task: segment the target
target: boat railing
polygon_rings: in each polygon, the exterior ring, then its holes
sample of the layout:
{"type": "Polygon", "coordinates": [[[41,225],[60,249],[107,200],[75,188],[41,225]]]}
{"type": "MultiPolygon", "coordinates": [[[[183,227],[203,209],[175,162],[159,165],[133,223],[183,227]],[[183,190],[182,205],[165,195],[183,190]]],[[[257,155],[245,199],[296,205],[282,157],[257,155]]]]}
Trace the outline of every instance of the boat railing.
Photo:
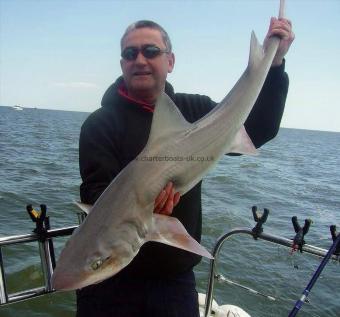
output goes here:
{"type": "MultiPolygon", "coordinates": [[[[22,235],[16,235],[4,237],[0,237],[0,307],[9,304],[25,300],[46,294],[54,292],[51,283],[51,278],[55,265],[53,239],[58,237],[62,237],[71,235],[78,225],[56,229],[49,229],[49,223],[46,224],[47,216],[45,222],[45,230],[22,235]],[[6,272],[3,259],[2,248],[12,245],[34,242],[35,240],[38,244],[42,270],[44,278],[44,285],[37,288],[28,289],[13,293],[9,293],[6,284],[6,272]]],[[[223,245],[231,236],[243,234],[258,240],[262,240],[281,245],[290,248],[298,243],[295,239],[291,240],[280,236],[263,233],[262,226],[268,215],[266,208],[264,214],[260,217],[253,206],[254,219],[257,223],[253,229],[249,228],[236,228],[221,236],[214,245],[212,252],[213,258],[210,262],[210,270],[206,293],[206,302],[204,314],[205,317],[210,316],[213,299],[214,287],[216,281],[221,282],[226,282],[230,284],[238,284],[229,280],[221,274],[217,274],[217,266],[220,252],[223,245]]],[[[327,250],[300,242],[299,247],[301,251],[320,257],[325,257],[327,250]]],[[[85,213],[78,213],[79,224],[85,219],[85,213]]],[[[340,262],[340,257],[333,254],[332,259],[340,262]]],[[[300,231],[296,230],[298,237],[304,227],[300,231]]],[[[299,237],[303,238],[304,234],[299,237]]]]}
{"type": "Polygon", "coordinates": [[[68,227],[57,229],[51,229],[46,232],[45,240],[41,239],[37,233],[33,233],[21,235],[16,235],[4,237],[0,237],[0,305],[7,304],[23,300],[52,292],[54,291],[51,284],[51,278],[55,265],[54,261],[53,238],[71,235],[74,230],[77,226],[68,227]],[[6,280],[6,275],[2,252],[2,247],[18,244],[31,243],[29,242],[38,242],[39,248],[39,253],[41,261],[41,266],[44,278],[44,286],[37,288],[31,289],[9,294],[7,289],[6,280]]]}
{"type": "MultiPolygon", "coordinates": [[[[256,233],[254,229],[248,228],[236,228],[219,237],[213,248],[212,254],[213,258],[210,262],[210,271],[207,286],[206,295],[206,299],[204,317],[211,316],[211,310],[213,299],[214,290],[215,282],[225,282],[229,284],[232,284],[243,287],[242,285],[238,285],[217,272],[219,255],[223,245],[227,240],[233,236],[238,235],[247,235],[252,238],[266,241],[283,246],[291,249],[294,244],[294,240],[289,239],[279,236],[261,232],[262,233],[256,233]]],[[[311,245],[307,244],[303,244],[301,250],[306,253],[314,255],[319,257],[323,257],[327,254],[328,250],[311,245]]],[[[332,259],[336,261],[340,262],[340,258],[339,255],[332,255],[332,259]]],[[[249,288],[247,289],[254,293],[259,293],[249,288]]]]}
{"type": "MultiPolygon", "coordinates": [[[[71,235],[78,225],[70,226],[57,229],[49,229],[49,218],[44,215],[40,222],[35,219],[33,215],[32,219],[37,223],[37,228],[33,232],[28,234],[0,237],[0,306],[47,294],[56,291],[52,288],[51,279],[55,265],[55,260],[53,238],[67,236],[71,235]],[[28,289],[13,293],[9,293],[7,288],[6,277],[7,276],[3,259],[3,253],[2,251],[3,247],[20,244],[30,243],[31,242],[37,242],[39,247],[40,262],[44,280],[44,285],[37,288],[28,289]],[[41,230],[36,230],[38,227],[41,230]]],[[[77,212],[79,225],[85,218],[85,212],[77,212]]],[[[45,209],[45,215],[46,213],[46,207],[42,205],[45,209]]]]}

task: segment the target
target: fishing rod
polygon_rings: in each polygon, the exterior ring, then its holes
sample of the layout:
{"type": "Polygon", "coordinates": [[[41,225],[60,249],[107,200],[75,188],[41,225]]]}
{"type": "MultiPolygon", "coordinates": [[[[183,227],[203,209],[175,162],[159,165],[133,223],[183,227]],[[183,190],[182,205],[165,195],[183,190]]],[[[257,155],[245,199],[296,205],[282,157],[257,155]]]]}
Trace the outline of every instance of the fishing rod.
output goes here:
{"type": "Polygon", "coordinates": [[[298,301],[296,302],[294,307],[288,316],[289,317],[293,317],[297,315],[298,311],[299,311],[306,300],[311,290],[321,273],[331,257],[334,253],[339,255],[338,248],[337,247],[340,241],[340,234],[337,235],[337,238],[335,232],[336,228],[335,226],[331,226],[331,233],[334,241],[332,245],[325,256],[306,287],[302,294],[302,295],[298,301]]]}
{"type": "Polygon", "coordinates": [[[276,298],[272,296],[268,295],[253,289],[247,286],[240,284],[229,279],[220,274],[217,274],[215,278],[220,282],[224,282],[230,285],[236,286],[241,288],[253,294],[261,296],[272,301],[276,301],[276,298]]]}

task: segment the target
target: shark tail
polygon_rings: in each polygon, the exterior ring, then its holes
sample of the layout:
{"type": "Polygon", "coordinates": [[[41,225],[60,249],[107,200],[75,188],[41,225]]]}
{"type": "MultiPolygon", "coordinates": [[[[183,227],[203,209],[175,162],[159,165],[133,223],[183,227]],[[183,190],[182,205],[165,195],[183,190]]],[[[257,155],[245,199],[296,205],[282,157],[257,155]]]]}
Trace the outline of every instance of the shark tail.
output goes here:
{"type": "Polygon", "coordinates": [[[256,36],[254,31],[253,30],[251,34],[250,51],[249,56],[248,67],[253,68],[260,63],[264,56],[264,52],[263,47],[259,42],[256,36]]]}
{"type": "Polygon", "coordinates": [[[213,258],[211,254],[202,246],[194,239],[190,236],[186,230],[181,222],[176,218],[164,215],[154,214],[153,217],[153,230],[149,234],[148,241],[154,241],[162,243],[185,250],[211,259],[213,258]]]}
{"type": "MultiPolygon", "coordinates": [[[[265,52],[263,47],[259,42],[256,36],[254,31],[252,31],[251,36],[250,51],[248,65],[249,68],[254,68],[263,59],[265,55],[270,55],[272,60],[275,56],[280,40],[278,37],[274,36],[271,37],[270,40],[271,43],[267,45],[269,47],[266,47],[266,52],[265,52]]],[[[280,18],[284,18],[285,14],[285,0],[280,0],[280,5],[278,17],[280,18]]]]}

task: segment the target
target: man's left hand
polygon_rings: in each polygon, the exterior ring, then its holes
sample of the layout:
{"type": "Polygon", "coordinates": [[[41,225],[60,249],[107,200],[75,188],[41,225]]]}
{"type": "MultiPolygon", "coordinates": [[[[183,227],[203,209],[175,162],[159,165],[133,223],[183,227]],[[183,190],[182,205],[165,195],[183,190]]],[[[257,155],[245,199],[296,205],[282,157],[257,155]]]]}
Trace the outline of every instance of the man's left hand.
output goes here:
{"type": "Polygon", "coordinates": [[[272,66],[277,66],[281,65],[284,57],[288,51],[291,45],[294,40],[295,36],[292,30],[292,24],[290,20],[283,18],[278,18],[272,17],[270,23],[269,29],[264,42],[264,48],[265,50],[268,44],[268,39],[272,36],[278,36],[281,40],[276,54],[272,63],[272,66]]]}

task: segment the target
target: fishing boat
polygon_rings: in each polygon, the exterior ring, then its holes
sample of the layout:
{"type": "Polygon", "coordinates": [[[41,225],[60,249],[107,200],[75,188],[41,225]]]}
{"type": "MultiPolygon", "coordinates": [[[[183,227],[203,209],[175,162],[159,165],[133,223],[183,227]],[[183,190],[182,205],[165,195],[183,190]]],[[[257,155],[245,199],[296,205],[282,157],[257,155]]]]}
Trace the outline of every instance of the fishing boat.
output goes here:
{"type": "MultiPolygon", "coordinates": [[[[53,241],[57,238],[71,235],[78,225],[56,229],[51,229],[49,223],[49,219],[46,215],[46,206],[41,204],[41,212],[36,212],[30,205],[26,207],[32,219],[37,225],[33,232],[28,234],[0,237],[0,315],[3,306],[55,292],[51,283],[51,279],[56,263],[54,252],[53,241]],[[44,278],[44,284],[40,287],[32,289],[28,289],[14,293],[9,293],[6,284],[6,274],[2,252],[2,248],[6,246],[29,243],[34,241],[38,243],[41,267],[44,278]]],[[[226,304],[220,305],[214,300],[214,289],[215,283],[220,283],[239,287],[255,295],[263,296],[271,300],[276,300],[272,296],[261,293],[247,286],[236,283],[229,278],[218,272],[219,255],[222,247],[227,240],[236,235],[241,235],[263,241],[283,246],[290,249],[294,248],[298,248],[306,254],[311,254],[317,257],[324,258],[312,279],[315,282],[328,260],[331,259],[340,263],[340,234],[337,235],[335,226],[331,226],[331,231],[334,242],[331,248],[327,250],[311,245],[305,244],[303,239],[308,230],[309,226],[307,223],[303,228],[298,225],[296,218],[294,228],[297,236],[293,239],[288,239],[280,236],[264,233],[262,227],[268,216],[269,211],[266,208],[261,216],[257,211],[255,205],[252,210],[256,224],[254,228],[236,228],[222,235],[216,242],[211,252],[214,258],[210,261],[210,269],[208,281],[205,294],[200,293],[198,298],[199,302],[200,317],[250,317],[251,315],[240,307],[226,304]]],[[[306,299],[310,290],[303,295],[294,308],[297,311],[306,299]]],[[[84,212],[79,212],[78,217],[79,225],[84,220],[86,216],[84,212]]],[[[297,315],[292,311],[290,317],[297,315]]],[[[308,286],[312,286],[310,282],[308,286]]]]}
{"type": "Polygon", "coordinates": [[[21,111],[23,110],[23,107],[19,105],[16,105],[12,106],[13,111],[14,110],[21,111]]]}

